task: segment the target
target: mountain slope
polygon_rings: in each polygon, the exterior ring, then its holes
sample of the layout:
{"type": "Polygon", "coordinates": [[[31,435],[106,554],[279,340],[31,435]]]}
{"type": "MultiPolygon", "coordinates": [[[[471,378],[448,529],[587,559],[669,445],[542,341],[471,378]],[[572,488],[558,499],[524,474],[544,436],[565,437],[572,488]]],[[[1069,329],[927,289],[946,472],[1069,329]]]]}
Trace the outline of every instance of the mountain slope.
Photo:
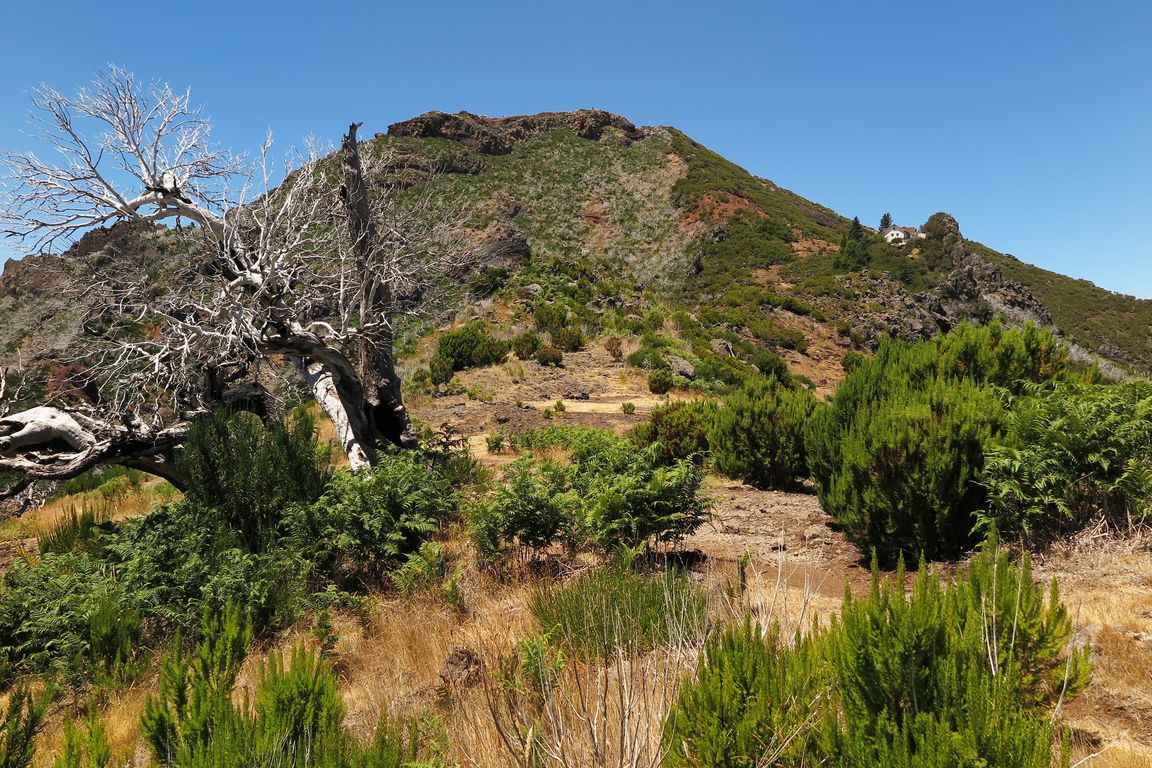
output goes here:
{"type": "MultiPolygon", "coordinates": [[[[1116,363],[1115,373],[1152,371],[1152,302],[1125,297],[1020,262],[980,244],[964,240],[954,219],[940,213],[924,226],[930,237],[904,248],[887,245],[870,231],[853,230],[848,218],[753,175],[671,127],[637,127],[622,117],[595,110],[501,118],[431,113],[394,125],[365,145],[365,155],[377,162],[377,183],[404,196],[428,193],[458,203],[469,238],[488,254],[478,267],[501,273],[491,288],[547,300],[559,295],[589,307],[584,319],[611,307],[662,305],[696,329],[696,347],[711,346],[751,362],[758,347],[782,354],[794,370],[810,370],[814,354],[834,368],[847,348],[872,346],[883,333],[912,339],[931,335],[968,319],[984,321],[998,315],[1015,324],[1029,320],[1055,327],[1087,352],[1116,363]],[[845,237],[859,236],[852,264],[840,250],[845,237]]],[[[164,260],[184,252],[187,234],[118,227],[115,233],[93,232],[77,245],[71,262],[36,256],[8,266],[0,283],[0,354],[6,363],[81,340],[75,337],[83,300],[61,300],[57,279],[39,268],[71,263],[72,274],[96,273],[111,261],[129,258],[156,265],[148,270],[158,285],[163,284],[164,260]]],[[[471,306],[483,297],[474,293],[456,297],[471,306]]]]}

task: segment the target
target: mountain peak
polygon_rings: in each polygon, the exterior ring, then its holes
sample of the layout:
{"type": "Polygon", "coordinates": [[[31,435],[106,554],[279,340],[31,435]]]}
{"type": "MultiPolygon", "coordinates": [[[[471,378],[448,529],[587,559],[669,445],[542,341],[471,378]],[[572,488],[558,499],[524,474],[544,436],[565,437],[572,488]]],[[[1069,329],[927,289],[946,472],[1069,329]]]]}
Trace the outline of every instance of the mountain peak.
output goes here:
{"type": "Polygon", "coordinates": [[[607,128],[617,129],[628,141],[643,138],[645,132],[623,117],[599,109],[584,109],[566,112],[544,112],[531,115],[492,117],[477,115],[463,111],[455,114],[431,111],[411,119],[390,125],[387,132],[389,137],[444,138],[457,141],[482,154],[507,154],[518,144],[550,131],[565,129],[584,139],[599,140],[607,128]]]}

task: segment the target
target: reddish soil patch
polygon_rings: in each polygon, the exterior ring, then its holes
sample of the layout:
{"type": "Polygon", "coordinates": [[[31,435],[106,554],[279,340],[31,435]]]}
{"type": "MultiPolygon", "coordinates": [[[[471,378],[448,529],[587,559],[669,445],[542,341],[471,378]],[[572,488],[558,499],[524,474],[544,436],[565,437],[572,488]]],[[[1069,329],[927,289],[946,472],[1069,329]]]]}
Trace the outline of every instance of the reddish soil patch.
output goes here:
{"type": "Polygon", "coordinates": [[[737,213],[743,211],[748,211],[760,216],[766,215],[759,207],[744,197],[726,192],[714,190],[703,196],[693,209],[686,214],[681,221],[681,228],[686,231],[690,230],[702,219],[707,218],[713,221],[729,219],[737,213]]]}
{"type": "Polygon", "coordinates": [[[839,251],[839,245],[824,240],[809,238],[802,238],[792,243],[792,250],[798,257],[805,258],[822,251],[835,252],[839,251]]]}

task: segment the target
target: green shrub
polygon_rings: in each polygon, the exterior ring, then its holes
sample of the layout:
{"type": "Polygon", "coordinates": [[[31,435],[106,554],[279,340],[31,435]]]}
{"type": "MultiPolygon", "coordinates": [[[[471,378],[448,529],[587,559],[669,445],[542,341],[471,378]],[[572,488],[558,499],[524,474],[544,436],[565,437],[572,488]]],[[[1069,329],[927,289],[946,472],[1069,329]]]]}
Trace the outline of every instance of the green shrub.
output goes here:
{"type": "Polygon", "coordinates": [[[609,336],[605,341],[604,345],[606,350],[614,361],[620,362],[623,358],[622,347],[622,340],[617,336],[609,336]]]}
{"type": "Polygon", "coordinates": [[[322,497],[310,505],[294,505],[289,514],[290,539],[296,551],[322,575],[333,578],[339,583],[363,586],[377,585],[408,555],[412,553],[449,518],[455,507],[455,495],[446,477],[417,452],[396,450],[383,455],[379,463],[369,471],[336,473],[322,497]]]}
{"type": "Polygon", "coordinates": [[[1001,388],[1016,392],[1052,386],[1053,378],[1076,378],[1064,364],[1060,348],[1052,335],[1031,326],[1006,331],[998,326],[979,328],[964,326],[939,339],[910,345],[885,339],[874,358],[863,361],[846,377],[829,407],[817,410],[804,434],[809,466],[825,509],[843,525],[850,538],[865,549],[875,547],[884,562],[894,562],[899,553],[937,558],[954,556],[974,545],[978,511],[987,508],[986,491],[978,482],[984,461],[984,446],[1004,428],[1001,388]]]}
{"type": "Polygon", "coordinates": [[[563,353],[558,349],[552,346],[543,346],[536,352],[535,359],[540,365],[548,367],[561,367],[563,363],[563,353]]]}
{"type": "Polygon", "coordinates": [[[648,387],[651,392],[655,394],[664,394],[668,392],[676,386],[676,376],[670,369],[664,368],[657,368],[650,372],[648,378],[648,387]]]}
{"type": "Polygon", "coordinates": [[[96,709],[91,704],[82,729],[72,720],[66,721],[63,742],[53,764],[53,768],[107,768],[111,760],[111,751],[105,726],[96,709]]]}
{"type": "Polygon", "coordinates": [[[487,562],[515,551],[535,558],[561,537],[571,539],[575,513],[579,500],[568,486],[568,480],[561,467],[551,464],[539,465],[529,457],[522,457],[511,465],[501,486],[491,501],[475,506],[471,516],[471,532],[478,554],[487,562]]]}
{"type": "Polygon", "coordinates": [[[858,351],[850,350],[843,355],[841,362],[841,367],[845,373],[851,373],[868,359],[858,351]]]}
{"type": "Polygon", "coordinates": [[[541,343],[539,334],[534,331],[527,331],[514,337],[511,343],[513,352],[515,353],[516,357],[522,360],[531,360],[540,347],[541,343]]]}
{"type": "Polygon", "coordinates": [[[451,380],[455,372],[453,361],[449,358],[441,354],[436,354],[430,359],[429,363],[428,376],[431,383],[435,386],[446,384],[451,380]]]}
{"type": "Polygon", "coordinates": [[[807,459],[804,443],[804,428],[816,405],[814,397],[806,390],[789,388],[770,380],[748,383],[728,397],[724,405],[716,413],[708,436],[718,472],[741,479],[757,488],[787,488],[808,474],[807,459]]]}
{"type": "Polygon", "coordinates": [[[834,678],[821,654],[820,639],[797,637],[792,645],[785,645],[776,626],[766,633],[747,619],[744,623],[724,628],[709,638],[695,678],[681,687],[664,725],[663,740],[666,749],[665,768],[751,768],[762,765],[795,765],[820,764],[813,743],[822,712],[827,710],[826,697],[834,678]]]}
{"type": "Polygon", "coordinates": [[[910,597],[905,595],[901,569],[895,581],[880,585],[875,574],[870,596],[857,600],[847,595],[840,619],[834,620],[829,652],[841,691],[844,724],[839,747],[853,765],[882,758],[901,764],[1050,766],[1052,744],[1049,715],[1057,700],[1083,689],[1088,677],[1088,649],[1065,653],[1073,628],[1054,583],[1048,596],[1032,580],[1027,558],[1018,566],[1011,564],[1006,553],[989,547],[971,562],[966,578],[955,578],[942,589],[938,577],[922,567],[910,597]]]}
{"type": "Polygon", "coordinates": [[[509,342],[495,338],[487,324],[481,321],[473,321],[456,330],[447,332],[439,336],[436,355],[450,361],[452,371],[461,371],[469,368],[489,366],[502,362],[512,346],[509,342]]]}
{"type": "Polygon", "coordinates": [[[0,719],[0,768],[27,768],[32,765],[36,750],[36,738],[42,727],[47,707],[47,701],[38,701],[26,687],[19,686],[9,694],[7,705],[0,719]]]}
{"type": "Polygon", "coordinates": [[[856,411],[847,427],[841,431],[830,426],[834,408],[822,410],[810,420],[806,443],[810,451],[817,445],[823,460],[812,465],[821,503],[863,551],[875,550],[883,562],[892,563],[900,556],[938,558],[955,557],[976,543],[973,533],[977,512],[986,506],[986,495],[978,480],[983,464],[983,446],[999,429],[1002,418],[1002,403],[989,389],[969,381],[936,380],[920,389],[902,391],[856,411]]]}
{"type": "Polygon", "coordinates": [[[158,764],[178,768],[245,768],[249,766],[328,766],[340,768],[364,765],[400,768],[424,757],[424,736],[419,729],[383,717],[371,742],[366,746],[340,726],[346,712],[331,665],[315,652],[298,645],[287,658],[274,650],[258,669],[256,689],[249,710],[248,701],[238,705],[232,701],[232,688],[252,635],[234,610],[220,618],[205,620],[199,646],[189,655],[180,646],[164,661],[158,693],[148,699],[141,721],[142,732],[158,764]]]}
{"type": "Polygon", "coordinates": [[[502,432],[496,432],[486,436],[485,440],[487,450],[490,454],[497,455],[503,454],[506,449],[507,436],[502,432]]]}
{"type": "Polygon", "coordinates": [[[1038,540],[1069,533],[1101,518],[1121,527],[1143,520],[1152,510],[1152,386],[1143,381],[1082,389],[1064,387],[1014,401],[1001,439],[986,448],[983,482],[988,491],[989,510],[983,521],[1003,534],[1022,534],[1038,540]]]}
{"type": "Polygon", "coordinates": [[[625,358],[625,362],[630,366],[650,370],[663,369],[667,369],[669,365],[662,350],[647,346],[641,346],[625,358]]]}
{"type": "Polygon", "coordinates": [[[565,352],[574,352],[582,350],[585,345],[585,341],[584,336],[580,329],[571,327],[564,327],[555,331],[551,334],[552,342],[554,346],[565,352]]]}
{"type": "Polygon", "coordinates": [[[1048,593],[1033,581],[1027,559],[1013,565],[1005,552],[990,546],[971,561],[969,568],[942,585],[939,577],[923,567],[908,595],[902,567],[893,580],[882,582],[874,569],[872,589],[862,598],[847,593],[839,618],[782,641],[774,629],[765,633],[753,623],[724,629],[710,638],[695,678],[682,685],[664,726],[665,766],[749,767],[762,765],[917,766],[1017,766],[1049,768],[1053,757],[1052,715],[1057,703],[1083,690],[1088,678],[1088,649],[1068,650],[1073,628],[1054,584],[1048,593]]]}
{"type": "Polygon", "coordinates": [[[562,304],[556,303],[537,302],[533,306],[533,316],[538,330],[553,333],[557,332],[568,324],[568,308],[562,304]]]}
{"type": "Polygon", "coordinates": [[[243,716],[236,712],[231,701],[233,685],[252,638],[250,626],[237,608],[231,606],[221,613],[206,611],[202,619],[200,643],[192,654],[186,653],[178,637],[173,653],[163,660],[157,693],[147,698],[141,720],[141,731],[157,762],[167,766],[194,766],[197,759],[215,749],[220,757],[226,757],[230,748],[239,750],[228,741],[238,738],[243,716]]]}
{"type": "Polygon", "coordinates": [[[692,645],[703,635],[706,625],[704,594],[684,575],[672,572],[660,577],[649,577],[616,567],[594,570],[572,581],[557,587],[546,587],[535,592],[530,599],[529,609],[542,631],[576,655],[589,659],[606,658],[619,651],[631,654],[642,654],[658,646],[677,644],[692,645]]]}
{"type": "Polygon", "coordinates": [[[718,409],[712,401],[699,400],[672,402],[654,409],[647,420],[635,427],[630,436],[640,446],[659,445],[659,451],[665,460],[689,459],[700,464],[710,449],[709,434],[718,409]]]}
{"type": "Polygon", "coordinates": [[[540,550],[561,535],[572,547],[592,546],[609,553],[622,548],[680,540],[708,519],[711,503],[700,494],[705,474],[689,461],[666,462],[655,447],[638,450],[633,442],[624,441],[609,432],[588,427],[549,427],[513,435],[513,445],[521,449],[538,450],[554,446],[568,449],[569,464],[539,463],[529,457],[516,461],[494,503],[481,506],[472,523],[479,551],[493,555],[503,553],[507,544],[540,550]]]}
{"type": "Polygon", "coordinates": [[[633,415],[636,411],[636,407],[634,403],[630,402],[624,402],[621,406],[622,412],[626,415],[633,415]]]}
{"type": "Polygon", "coordinates": [[[279,525],[283,508],[290,503],[312,503],[323,493],[330,476],[328,447],[319,445],[314,418],[306,411],[300,411],[295,417],[269,428],[250,414],[217,412],[199,419],[192,427],[177,461],[188,480],[187,499],[195,506],[218,509],[249,551],[258,552],[265,548],[279,525]]]}

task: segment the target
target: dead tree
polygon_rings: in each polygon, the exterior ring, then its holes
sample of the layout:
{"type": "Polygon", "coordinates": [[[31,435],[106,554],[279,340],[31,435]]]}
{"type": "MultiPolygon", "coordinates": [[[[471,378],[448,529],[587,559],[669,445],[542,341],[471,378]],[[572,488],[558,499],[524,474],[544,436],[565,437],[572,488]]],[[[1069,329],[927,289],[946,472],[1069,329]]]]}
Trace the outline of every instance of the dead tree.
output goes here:
{"type": "Polygon", "coordinates": [[[429,195],[397,196],[370,187],[370,164],[382,161],[374,151],[362,158],[354,123],[344,137],[339,162],[314,149],[275,168],[268,139],[255,161],[234,157],[212,145],[210,123],[188,97],[164,84],[141,85],[129,73],[113,67],[73,97],[42,86],[33,97],[34,115],[61,161],[52,164],[31,153],[7,153],[8,184],[0,202],[0,229],[40,251],[71,243],[92,228],[121,221],[160,222],[177,218],[197,224],[202,243],[168,278],[173,285],[160,296],[130,260],[121,272],[83,290],[101,293],[99,317],[89,318],[84,363],[102,394],[99,403],[63,406],[46,404],[0,417],[0,468],[40,477],[68,477],[103,462],[130,464],[174,479],[171,457],[193,417],[213,405],[205,373],[236,379],[270,358],[290,358],[333,423],[353,469],[373,465],[379,444],[414,446],[417,442],[402,396],[393,353],[396,318],[416,305],[412,298],[447,284],[444,275],[459,274],[469,261],[458,210],[429,195]],[[150,329],[144,338],[129,338],[122,330],[126,323],[150,329]]]}

